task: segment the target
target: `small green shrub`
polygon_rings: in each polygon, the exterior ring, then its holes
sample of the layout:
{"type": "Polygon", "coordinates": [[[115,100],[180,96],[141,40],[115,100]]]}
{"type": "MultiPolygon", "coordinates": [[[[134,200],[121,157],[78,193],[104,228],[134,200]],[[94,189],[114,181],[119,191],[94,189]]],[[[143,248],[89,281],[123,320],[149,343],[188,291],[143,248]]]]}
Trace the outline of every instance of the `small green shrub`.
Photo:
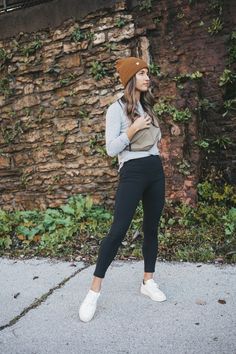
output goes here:
{"type": "Polygon", "coordinates": [[[168,103],[164,102],[164,100],[160,99],[159,102],[156,103],[153,108],[155,113],[159,116],[161,116],[165,114],[169,114],[175,122],[183,122],[188,121],[191,117],[191,113],[188,107],[185,109],[180,111],[175,107],[172,105],[168,103]]]}
{"type": "Polygon", "coordinates": [[[152,0],[142,0],[140,1],[139,2],[139,9],[140,11],[144,10],[150,12],[151,12],[152,8],[152,0]]]}
{"type": "Polygon", "coordinates": [[[92,61],[91,63],[91,67],[90,72],[95,79],[97,80],[101,80],[102,78],[106,76],[106,69],[102,63],[97,61],[92,61]]]}
{"type": "Polygon", "coordinates": [[[215,19],[213,19],[211,24],[208,28],[208,33],[210,33],[210,35],[214,35],[220,32],[223,28],[223,23],[219,17],[215,19]]]}

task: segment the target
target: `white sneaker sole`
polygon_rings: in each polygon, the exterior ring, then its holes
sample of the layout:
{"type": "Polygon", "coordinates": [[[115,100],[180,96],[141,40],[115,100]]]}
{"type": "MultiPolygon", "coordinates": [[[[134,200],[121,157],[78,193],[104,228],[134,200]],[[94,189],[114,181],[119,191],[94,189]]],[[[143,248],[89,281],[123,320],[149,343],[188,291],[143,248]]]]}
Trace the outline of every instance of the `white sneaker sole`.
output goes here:
{"type": "Polygon", "coordinates": [[[158,298],[160,299],[154,298],[141,284],[140,292],[144,295],[145,295],[149,297],[154,301],[161,302],[166,301],[166,296],[162,297],[158,298]]]}

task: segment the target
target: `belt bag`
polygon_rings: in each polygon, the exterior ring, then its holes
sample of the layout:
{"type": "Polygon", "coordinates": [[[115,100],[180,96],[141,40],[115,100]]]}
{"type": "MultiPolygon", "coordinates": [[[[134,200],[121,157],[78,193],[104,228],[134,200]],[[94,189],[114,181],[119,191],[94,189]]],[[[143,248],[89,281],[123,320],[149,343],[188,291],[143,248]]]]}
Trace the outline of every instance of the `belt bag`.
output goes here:
{"type": "Polygon", "coordinates": [[[132,138],[129,145],[125,148],[125,150],[134,151],[145,151],[150,150],[153,145],[159,141],[160,135],[160,128],[152,124],[151,123],[150,127],[139,130],[132,138]]]}

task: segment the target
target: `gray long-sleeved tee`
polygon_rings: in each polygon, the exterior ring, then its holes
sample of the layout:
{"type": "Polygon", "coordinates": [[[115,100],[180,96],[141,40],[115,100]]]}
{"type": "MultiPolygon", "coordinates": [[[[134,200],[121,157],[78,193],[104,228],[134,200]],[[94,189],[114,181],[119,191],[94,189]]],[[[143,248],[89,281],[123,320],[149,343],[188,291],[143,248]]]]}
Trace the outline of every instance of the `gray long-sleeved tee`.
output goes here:
{"type": "MultiPolygon", "coordinates": [[[[118,154],[119,171],[123,165],[125,161],[132,159],[153,155],[159,155],[159,149],[157,145],[161,138],[161,132],[159,128],[159,135],[157,143],[154,144],[150,150],[146,151],[135,151],[124,150],[129,145],[130,141],[127,135],[126,131],[131,124],[131,122],[126,115],[124,109],[124,105],[120,100],[121,106],[118,101],[116,101],[108,107],[106,115],[106,132],[105,130],[106,148],[107,154],[112,157],[117,156],[118,154]]],[[[139,101],[137,108],[138,111],[142,116],[144,113],[143,107],[139,101]]]]}

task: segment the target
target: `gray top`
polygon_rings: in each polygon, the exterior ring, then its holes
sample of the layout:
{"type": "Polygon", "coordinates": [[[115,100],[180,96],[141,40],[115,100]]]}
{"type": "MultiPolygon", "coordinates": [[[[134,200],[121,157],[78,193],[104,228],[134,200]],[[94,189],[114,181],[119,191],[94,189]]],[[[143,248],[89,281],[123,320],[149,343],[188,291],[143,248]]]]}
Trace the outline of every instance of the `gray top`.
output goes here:
{"type": "MultiPolygon", "coordinates": [[[[160,155],[159,149],[157,145],[161,138],[161,129],[160,131],[158,141],[154,144],[150,150],[146,151],[135,151],[123,150],[128,146],[130,141],[127,135],[126,131],[131,124],[131,122],[126,115],[124,111],[118,101],[116,101],[108,107],[106,115],[106,130],[105,134],[106,144],[106,150],[108,155],[112,157],[118,155],[119,171],[123,165],[125,161],[132,159],[144,157],[152,155],[160,155]]],[[[137,109],[141,116],[145,113],[142,106],[140,102],[138,102],[137,109]]],[[[120,101],[123,107],[124,109],[124,104],[120,101]]]]}

